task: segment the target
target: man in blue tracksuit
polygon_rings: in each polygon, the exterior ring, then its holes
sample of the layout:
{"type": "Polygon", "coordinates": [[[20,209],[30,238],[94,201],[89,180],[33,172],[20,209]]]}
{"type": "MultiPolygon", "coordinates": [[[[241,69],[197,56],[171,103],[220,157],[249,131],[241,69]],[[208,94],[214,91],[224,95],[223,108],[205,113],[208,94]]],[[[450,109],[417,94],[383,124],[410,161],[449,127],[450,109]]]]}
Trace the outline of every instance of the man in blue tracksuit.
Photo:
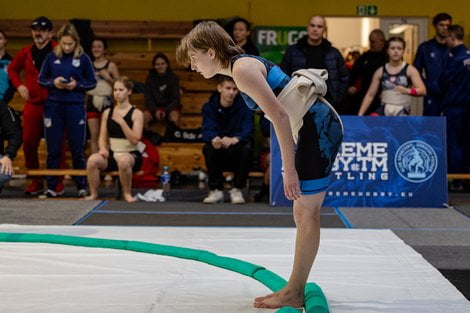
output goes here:
{"type": "MultiPolygon", "coordinates": [[[[73,161],[73,168],[78,169],[85,169],[85,161],[84,150],[86,142],[86,115],[84,101],[86,91],[93,89],[96,85],[95,73],[90,58],[84,53],[79,40],[78,34],[73,25],[69,24],[62,26],[58,33],[59,45],[45,57],[39,77],[39,83],[48,89],[48,96],[45,104],[44,115],[44,121],[47,152],[47,169],[58,169],[60,160],[62,142],[65,132],[68,139],[73,161]]],[[[44,195],[48,197],[57,197],[56,187],[58,183],[58,177],[48,177],[48,188],[44,195]]],[[[86,177],[74,177],[79,197],[86,197],[86,177]]]]}
{"type": "Polygon", "coordinates": [[[470,78],[470,50],[463,44],[464,35],[464,31],[462,27],[458,25],[450,25],[448,29],[449,35],[447,39],[447,43],[450,48],[449,57],[444,69],[440,80],[443,93],[444,116],[446,116],[447,132],[448,168],[448,173],[470,173],[470,78]]]}
{"type": "Polygon", "coordinates": [[[446,38],[448,35],[447,27],[452,23],[452,17],[446,13],[438,13],[433,19],[433,25],[436,33],[434,38],[421,44],[418,48],[414,63],[414,65],[420,73],[425,84],[427,93],[423,102],[423,116],[441,116],[443,108],[442,99],[442,93],[439,84],[439,80],[448,56],[449,50],[448,46],[446,44],[446,38]]]}
{"type": "Polygon", "coordinates": [[[224,198],[223,193],[223,186],[224,182],[223,173],[224,170],[229,170],[234,172],[233,188],[230,191],[231,204],[241,204],[245,203],[241,190],[245,187],[252,158],[253,112],[247,106],[240,95],[236,86],[231,77],[223,76],[220,81],[217,87],[218,93],[212,95],[208,102],[203,106],[202,113],[203,120],[202,129],[202,137],[205,144],[203,151],[207,168],[210,192],[203,202],[209,204],[223,202],[224,198]]]}
{"type": "Polygon", "coordinates": [[[288,47],[283,57],[280,68],[289,76],[294,72],[300,69],[312,68],[319,69],[326,69],[328,73],[327,87],[328,91],[325,97],[335,108],[338,112],[342,112],[340,106],[347,91],[349,80],[347,70],[344,65],[344,59],[339,50],[332,46],[330,42],[323,37],[326,27],[326,22],[324,17],[320,16],[312,16],[307,27],[307,35],[299,39],[297,43],[288,47]]]}

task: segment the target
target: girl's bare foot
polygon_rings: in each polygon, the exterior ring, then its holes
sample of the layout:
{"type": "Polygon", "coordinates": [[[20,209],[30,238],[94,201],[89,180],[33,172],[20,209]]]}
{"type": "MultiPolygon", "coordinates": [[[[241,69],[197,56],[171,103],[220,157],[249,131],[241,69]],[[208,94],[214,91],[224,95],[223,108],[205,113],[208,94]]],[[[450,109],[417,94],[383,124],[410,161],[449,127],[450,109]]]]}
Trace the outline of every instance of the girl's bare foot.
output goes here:
{"type": "Polygon", "coordinates": [[[93,200],[97,200],[98,196],[97,198],[97,195],[91,195],[78,199],[80,200],[84,200],[88,201],[93,200]]]}
{"type": "Polygon", "coordinates": [[[278,294],[278,292],[274,292],[274,293],[269,294],[265,296],[255,298],[255,302],[259,302],[265,299],[272,297],[277,294],[278,294]]]}
{"type": "Polygon", "coordinates": [[[303,295],[284,289],[278,292],[270,294],[264,297],[260,297],[256,298],[254,303],[254,307],[258,308],[262,308],[275,309],[285,306],[289,306],[297,308],[302,307],[304,303],[303,295]]]}
{"type": "Polygon", "coordinates": [[[125,195],[127,194],[123,195],[123,199],[127,202],[130,203],[138,201],[139,200],[131,195],[125,195]]]}

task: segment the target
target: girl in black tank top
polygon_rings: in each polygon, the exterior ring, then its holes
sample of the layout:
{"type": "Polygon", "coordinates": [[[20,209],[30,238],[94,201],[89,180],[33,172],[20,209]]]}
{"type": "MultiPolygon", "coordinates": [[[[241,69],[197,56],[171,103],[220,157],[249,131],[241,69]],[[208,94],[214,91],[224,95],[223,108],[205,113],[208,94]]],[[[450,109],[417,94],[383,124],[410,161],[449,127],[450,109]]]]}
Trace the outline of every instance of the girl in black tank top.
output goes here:
{"type": "Polygon", "coordinates": [[[99,151],[90,156],[87,163],[87,173],[90,195],[84,200],[94,200],[98,198],[98,188],[100,180],[99,174],[101,170],[106,171],[119,171],[122,190],[123,199],[128,202],[133,202],[137,200],[131,194],[132,172],[139,171],[142,164],[142,156],[137,147],[142,135],[143,127],[143,113],[129,103],[129,97],[132,91],[133,83],[127,77],[123,77],[115,81],[113,89],[113,93],[116,104],[115,106],[103,112],[100,130],[99,143],[99,151]]]}
{"type": "Polygon", "coordinates": [[[98,140],[100,125],[100,119],[102,112],[113,104],[112,87],[113,81],[119,78],[119,72],[115,63],[110,61],[105,58],[106,54],[107,44],[106,40],[102,39],[93,39],[92,46],[93,66],[97,83],[95,89],[89,91],[85,100],[87,119],[91,144],[91,152],[94,153],[98,151],[98,140]]]}
{"type": "Polygon", "coordinates": [[[426,88],[417,69],[412,65],[407,64],[403,62],[403,55],[405,47],[405,41],[399,37],[391,37],[387,42],[387,53],[390,60],[382,67],[378,68],[375,72],[368,90],[362,102],[358,115],[364,115],[381,87],[381,100],[382,104],[374,115],[399,116],[406,116],[410,114],[411,96],[424,96],[426,93],[426,88]]]}

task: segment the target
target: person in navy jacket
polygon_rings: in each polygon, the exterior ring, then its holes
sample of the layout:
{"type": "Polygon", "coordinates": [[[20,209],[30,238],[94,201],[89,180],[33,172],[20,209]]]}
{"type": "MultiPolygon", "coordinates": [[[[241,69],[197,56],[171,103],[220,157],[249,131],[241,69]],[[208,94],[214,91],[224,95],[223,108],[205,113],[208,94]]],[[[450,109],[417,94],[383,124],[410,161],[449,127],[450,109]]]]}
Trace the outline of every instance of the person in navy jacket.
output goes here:
{"type": "MultiPolygon", "coordinates": [[[[450,25],[448,28],[449,35],[447,38],[447,44],[450,49],[448,60],[445,66],[441,76],[440,82],[443,93],[443,98],[444,114],[446,118],[447,135],[448,173],[470,173],[470,125],[469,127],[470,114],[470,51],[464,44],[464,29],[459,25],[450,25]]],[[[460,181],[453,188],[462,190],[462,185],[460,181]]]]}
{"type": "MultiPolygon", "coordinates": [[[[74,26],[69,23],[60,28],[58,35],[59,44],[46,56],[39,77],[39,83],[48,89],[48,96],[46,100],[44,112],[44,121],[47,151],[47,169],[59,169],[61,149],[64,134],[67,134],[73,161],[73,168],[78,169],[86,169],[84,151],[86,140],[86,115],[84,101],[86,91],[93,89],[97,85],[91,60],[84,52],[77,32],[74,26]]],[[[55,190],[58,181],[57,177],[47,177],[48,188],[45,192],[46,197],[57,197],[55,190]]],[[[79,197],[87,196],[85,177],[74,177],[79,197]]]]}
{"type": "Polygon", "coordinates": [[[443,111],[442,96],[442,92],[439,85],[439,79],[443,70],[448,57],[449,49],[445,42],[448,35],[447,27],[452,23],[452,17],[446,13],[438,13],[433,19],[432,23],[435,29],[435,34],[434,38],[420,44],[413,64],[420,73],[426,87],[427,93],[423,101],[423,116],[441,116],[443,111]]]}
{"type": "Polygon", "coordinates": [[[222,76],[217,87],[219,93],[215,93],[203,107],[202,112],[203,119],[202,132],[203,141],[206,143],[203,149],[208,174],[210,193],[203,201],[205,203],[214,203],[223,202],[224,197],[222,192],[224,180],[223,175],[223,169],[234,171],[234,176],[233,187],[230,191],[230,196],[232,204],[241,204],[245,202],[241,190],[245,186],[249,171],[252,154],[253,118],[253,113],[246,105],[239,93],[237,88],[231,77],[227,76],[222,76]]]}

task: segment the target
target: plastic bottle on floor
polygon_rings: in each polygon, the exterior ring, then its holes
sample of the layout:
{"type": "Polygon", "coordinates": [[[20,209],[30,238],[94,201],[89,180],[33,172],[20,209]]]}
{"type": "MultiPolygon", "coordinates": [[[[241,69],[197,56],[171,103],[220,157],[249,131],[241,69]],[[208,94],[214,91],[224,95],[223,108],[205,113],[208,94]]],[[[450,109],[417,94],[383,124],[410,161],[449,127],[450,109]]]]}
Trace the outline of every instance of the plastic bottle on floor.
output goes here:
{"type": "Polygon", "coordinates": [[[171,177],[168,166],[164,166],[163,169],[163,171],[160,177],[161,182],[162,186],[163,196],[167,201],[170,195],[170,181],[171,177]]]}

